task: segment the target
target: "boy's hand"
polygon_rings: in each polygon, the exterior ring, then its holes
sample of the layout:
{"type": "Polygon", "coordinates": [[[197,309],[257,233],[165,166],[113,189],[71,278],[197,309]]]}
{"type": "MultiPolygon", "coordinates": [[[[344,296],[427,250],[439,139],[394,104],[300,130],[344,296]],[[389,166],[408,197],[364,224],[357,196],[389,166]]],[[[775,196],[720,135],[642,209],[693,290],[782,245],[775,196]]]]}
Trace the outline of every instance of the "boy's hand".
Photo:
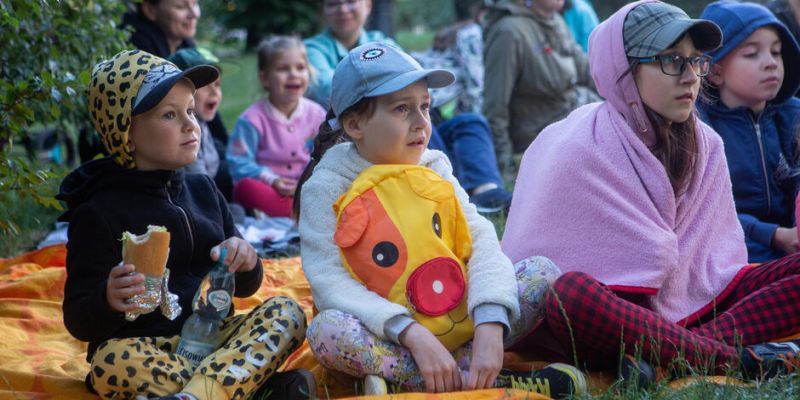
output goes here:
{"type": "Polygon", "coordinates": [[[255,266],[257,255],[253,247],[246,241],[237,237],[232,237],[225,240],[218,245],[212,248],[210,254],[211,259],[215,262],[219,260],[220,251],[223,247],[227,249],[227,253],[224,262],[228,267],[228,271],[232,273],[239,272],[244,272],[251,271],[255,266]]]}
{"type": "Polygon", "coordinates": [[[484,323],[476,326],[472,346],[472,356],[469,373],[466,384],[467,390],[490,388],[494,387],[496,377],[502,367],[503,359],[503,326],[498,323],[484,323]]]}
{"type": "Polygon", "coordinates": [[[798,241],[797,228],[790,228],[778,227],[774,234],[772,242],[772,247],[780,250],[789,255],[798,251],[798,241]]]}
{"type": "Polygon", "coordinates": [[[110,308],[115,311],[122,313],[135,310],[138,306],[136,304],[128,303],[126,300],[134,296],[145,292],[144,281],[144,275],[140,273],[134,273],[135,269],[133,264],[121,264],[111,269],[107,280],[106,291],[106,298],[110,308]]]}
{"type": "Polygon", "coordinates": [[[413,323],[401,333],[400,342],[409,349],[424,379],[426,391],[439,393],[457,391],[462,389],[461,375],[453,357],[435,336],[426,328],[418,323],[413,323]]]}
{"type": "Polygon", "coordinates": [[[272,185],[280,195],[287,197],[288,196],[293,196],[296,190],[297,185],[297,181],[293,179],[287,178],[278,178],[273,181],[272,185]]]}

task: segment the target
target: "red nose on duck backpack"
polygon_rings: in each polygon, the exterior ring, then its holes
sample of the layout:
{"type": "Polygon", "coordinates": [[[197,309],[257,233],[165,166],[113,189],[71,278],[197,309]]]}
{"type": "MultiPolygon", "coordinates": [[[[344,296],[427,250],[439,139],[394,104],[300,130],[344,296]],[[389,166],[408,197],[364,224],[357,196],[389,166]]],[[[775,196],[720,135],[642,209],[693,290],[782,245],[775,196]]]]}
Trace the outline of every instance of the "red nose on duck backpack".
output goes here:
{"type": "Polygon", "coordinates": [[[473,337],[473,325],[467,309],[467,271],[465,266],[471,254],[472,244],[468,226],[452,185],[429,168],[412,165],[375,165],[364,170],[333,206],[338,219],[334,240],[339,247],[342,261],[346,269],[370,290],[393,302],[407,307],[415,320],[430,330],[449,351],[455,350],[473,337]]]}

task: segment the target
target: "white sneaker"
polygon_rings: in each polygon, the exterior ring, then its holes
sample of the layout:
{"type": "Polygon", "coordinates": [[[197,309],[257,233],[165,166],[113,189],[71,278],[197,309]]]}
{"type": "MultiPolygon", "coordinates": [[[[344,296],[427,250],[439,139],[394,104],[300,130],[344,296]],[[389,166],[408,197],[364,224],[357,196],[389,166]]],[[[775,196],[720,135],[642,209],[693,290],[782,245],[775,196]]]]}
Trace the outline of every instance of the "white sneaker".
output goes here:
{"type": "Polygon", "coordinates": [[[381,377],[377,375],[367,375],[364,379],[364,396],[373,395],[384,395],[388,394],[388,388],[385,380],[381,377]]]}

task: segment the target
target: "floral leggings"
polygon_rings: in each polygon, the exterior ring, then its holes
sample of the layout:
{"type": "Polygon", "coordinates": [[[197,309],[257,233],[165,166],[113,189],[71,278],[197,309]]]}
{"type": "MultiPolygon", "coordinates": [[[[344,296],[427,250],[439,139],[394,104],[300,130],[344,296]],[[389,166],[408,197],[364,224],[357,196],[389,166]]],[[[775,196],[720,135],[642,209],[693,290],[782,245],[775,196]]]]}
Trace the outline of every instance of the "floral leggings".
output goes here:
{"type": "MultiPolygon", "coordinates": [[[[378,375],[390,382],[412,390],[424,389],[424,381],[410,351],[401,345],[379,338],[365,327],[358,318],[350,314],[335,310],[324,310],[312,320],[306,335],[312,352],[324,367],[358,377],[369,375],[378,375]]],[[[521,314],[520,318],[511,322],[511,331],[505,342],[506,347],[533,330],[543,318],[543,299],[551,284],[560,274],[560,270],[549,259],[542,257],[531,257],[517,263],[514,267],[516,272],[521,314]]],[[[452,353],[460,371],[469,371],[471,348],[471,341],[452,353]]]]}

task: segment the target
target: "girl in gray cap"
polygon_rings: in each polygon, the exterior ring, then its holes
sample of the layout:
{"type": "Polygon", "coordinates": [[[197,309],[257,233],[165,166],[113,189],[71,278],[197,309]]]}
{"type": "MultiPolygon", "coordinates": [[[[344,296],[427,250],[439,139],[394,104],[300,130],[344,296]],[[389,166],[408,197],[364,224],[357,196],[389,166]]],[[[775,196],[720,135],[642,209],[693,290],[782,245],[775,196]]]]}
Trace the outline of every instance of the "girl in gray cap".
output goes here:
{"type": "MultiPolygon", "coordinates": [[[[429,89],[449,85],[455,79],[449,71],[423,69],[414,59],[394,47],[379,43],[368,43],[352,50],[339,64],[333,77],[332,110],[315,141],[311,162],[298,183],[295,213],[299,218],[303,266],[320,313],[312,322],[307,333],[311,349],[323,366],[357,377],[366,377],[367,394],[386,393],[385,380],[407,389],[437,392],[493,387],[497,384],[512,385],[558,397],[585,391],[583,375],[571,365],[555,364],[540,371],[515,374],[501,370],[504,346],[529,333],[540,320],[540,300],[559,270],[545,257],[529,258],[514,266],[500,249],[494,227],[476,209],[455,177],[444,153],[426,148],[431,136],[429,89]],[[466,264],[466,283],[461,271],[457,280],[435,278],[419,288],[433,290],[423,302],[401,299],[389,300],[392,295],[373,287],[352,270],[402,271],[402,275],[426,270],[436,275],[441,268],[427,268],[446,256],[437,255],[411,262],[418,252],[413,247],[438,246],[453,226],[436,214],[413,233],[421,236],[437,231],[428,241],[400,234],[366,247],[365,256],[350,262],[342,249],[375,239],[368,233],[347,239],[341,229],[343,219],[337,219],[339,205],[366,173],[389,164],[397,169],[421,166],[439,184],[450,187],[446,202],[463,214],[469,238],[459,242],[471,255],[449,258],[466,264]],[[455,286],[458,300],[467,298],[468,316],[453,318],[454,326],[465,321],[467,331],[458,342],[447,344],[443,333],[424,326],[424,315],[442,315],[419,306],[455,286]]],[[[421,203],[412,201],[380,214],[378,205],[352,218],[367,215],[370,222],[404,207],[418,211],[421,203]]],[[[372,233],[378,238],[398,226],[388,222],[372,233]]],[[[420,213],[409,212],[405,217],[415,219],[420,213]]],[[[406,288],[415,287],[410,276],[408,282],[406,288]]]]}

